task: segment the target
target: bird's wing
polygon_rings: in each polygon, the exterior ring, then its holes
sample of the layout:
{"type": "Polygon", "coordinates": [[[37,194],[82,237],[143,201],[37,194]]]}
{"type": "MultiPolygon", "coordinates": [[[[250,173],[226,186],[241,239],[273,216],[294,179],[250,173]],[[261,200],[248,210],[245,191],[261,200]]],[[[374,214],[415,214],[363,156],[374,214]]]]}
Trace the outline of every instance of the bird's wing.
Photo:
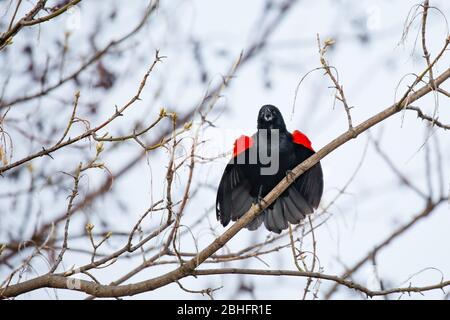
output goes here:
{"type": "Polygon", "coordinates": [[[264,217],[264,224],[268,230],[279,234],[283,230],[288,228],[288,221],[285,217],[285,208],[281,198],[278,198],[273,204],[273,206],[266,208],[262,216],[264,217]]]}
{"type": "Polygon", "coordinates": [[[292,224],[298,224],[304,219],[306,215],[313,213],[314,210],[303,195],[299,193],[295,184],[293,184],[287,189],[283,195],[276,199],[272,206],[267,207],[264,213],[259,216],[264,217],[264,224],[268,230],[279,234],[283,230],[288,228],[288,222],[292,224]]]}
{"type": "MultiPolygon", "coordinates": [[[[279,233],[288,227],[288,222],[292,224],[298,224],[304,219],[306,215],[313,213],[314,209],[318,207],[323,191],[323,179],[321,165],[319,162],[299,177],[274,203],[271,207],[267,208],[264,217],[264,223],[267,229],[273,232],[279,233]]],[[[292,135],[292,142],[296,145],[295,152],[295,163],[299,164],[314,154],[310,140],[303,134],[299,131],[294,131],[292,135]]]]}
{"type": "MultiPolygon", "coordinates": [[[[312,208],[316,209],[320,202],[323,192],[323,174],[320,162],[318,162],[298,178],[293,185],[298,194],[293,191],[293,197],[297,200],[296,204],[303,202],[299,200],[298,196],[301,196],[312,208]]],[[[315,153],[308,138],[304,134],[297,130],[292,133],[293,141],[298,147],[296,150],[297,163],[301,163],[315,153]]]]}
{"type": "MultiPolygon", "coordinates": [[[[273,232],[279,233],[288,227],[288,223],[297,224],[304,219],[306,215],[313,213],[314,209],[318,207],[323,191],[323,176],[321,166],[319,162],[302,175],[286,190],[284,194],[275,201],[272,206],[265,209],[263,213],[258,216],[246,227],[251,230],[255,230],[264,222],[267,229],[273,232]]],[[[239,157],[244,157],[253,144],[253,138],[245,136],[236,140],[233,152],[233,158],[226,167],[218,188],[216,203],[216,212],[217,218],[225,227],[231,220],[235,221],[243,215],[251,206],[254,199],[250,193],[251,187],[250,183],[245,174],[245,167],[239,164],[239,157]]],[[[293,141],[298,147],[295,153],[296,163],[302,162],[314,154],[310,141],[305,135],[298,131],[294,131],[292,135],[293,141]]]]}
{"type": "MultiPolygon", "coordinates": [[[[251,207],[253,199],[250,193],[251,187],[249,180],[246,177],[244,171],[244,167],[246,151],[253,146],[253,138],[246,136],[242,136],[235,141],[233,153],[233,157],[226,167],[222,176],[217,193],[216,204],[216,216],[223,226],[226,226],[231,220],[235,221],[239,218],[251,207]]],[[[263,220],[255,219],[246,227],[252,230],[257,229],[263,220]]]]}
{"type": "MultiPolygon", "coordinates": [[[[270,206],[264,210],[264,212],[257,217],[263,220],[265,226],[268,230],[279,234],[283,230],[288,228],[288,223],[294,224],[298,224],[304,219],[306,215],[313,213],[314,209],[318,207],[323,191],[323,177],[320,163],[318,163],[303,174],[270,206]]],[[[295,131],[292,135],[292,140],[295,145],[295,163],[299,164],[315,153],[308,138],[299,131],[295,131]]]]}

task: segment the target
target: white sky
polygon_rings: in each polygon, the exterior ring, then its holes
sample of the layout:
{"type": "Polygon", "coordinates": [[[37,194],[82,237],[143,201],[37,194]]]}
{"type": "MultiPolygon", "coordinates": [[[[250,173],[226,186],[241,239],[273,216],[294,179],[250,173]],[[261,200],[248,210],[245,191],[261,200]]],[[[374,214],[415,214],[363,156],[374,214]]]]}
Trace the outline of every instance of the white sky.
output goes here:
{"type": "MultiPolygon", "coordinates": [[[[319,73],[312,74],[301,85],[292,122],[290,119],[295,89],[301,77],[319,64],[316,36],[336,38],[336,47],[326,57],[336,67],[352,110],[353,122],[357,124],[393,103],[396,87],[403,75],[424,70],[420,47],[412,54],[417,29],[413,29],[405,45],[398,45],[408,10],[418,1],[299,1],[270,39],[265,52],[240,70],[217,107],[228,109],[216,121],[219,134],[210,131],[213,138],[205,148],[215,148],[218,144],[230,149],[233,140],[242,133],[250,133],[256,128],[256,115],[261,105],[270,103],[280,107],[291,130],[299,129],[307,134],[317,150],[346,130],[346,115],[339,102],[333,110],[333,93],[328,79],[319,73]],[[351,19],[368,16],[371,41],[364,45],[356,38],[360,29],[351,19]],[[264,88],[264,79],[268,71],[272,88],[264,88]],[[223,132],[236,132],[224,136],[223,132]]],[[[133,119],[154,117],[163,105],[169,110],[187,108],[204,95],[206,85],[188,86],[198,80],[199,74],[193,60],[190,39],[195,38],[205,45],[203,52],[208,72],[218,80],[232,62],[253,39],[255,23],[261,12],[263,1],[174,1],[169,9],[163,0],[161,9],[137,39],[135,52],[114,65],[123,71],[114,89],[102,102],[102,114],[109,115],[113,105],[122,103],[133,95],[145,70],[152,61],[154,49],[158,48],[167,58],[150,78],[150,88],[144,92],[142,108],[134,108],[111,128],[125,130],[133,119]],[[163,80],[164,84],[162,98],[153,103],[147,102],[163,80]],[[227,56],[217,56],[217,49],[227,49],[227,56]]],[[[354,181],[332,209],[332,218],[316,232],[319,260],[326,274],[340,274],[344,266],[351,266],[393,230],[422,209],[423,203],[400,183],[370,144],[364,162],[354,181]]],[[[440,270],[447,280],[450,276],[450,254],[449,247],[450,204],[444,204],[434,213],[379,254],[377,258],[380,277],[390,285],[399,286],[413,274],[425,268],[434,267],[440,270]]],[[[374,137],[382,136],[382,147],[401,170],[421,189],[426,191],[424,159],[425,124],[412,113],[393,117],[371,131],[374,137]]],[[[167,155],[161,151],[127,175],[115,190],[119,198],[126,203],[128,214],[123,214],[109,201],[100,201],[96,208],[123,229],[132,225],[149,204],[151,195],[157,200],[161,192],[161,182],[165,172],[159,168],[167,161],[167,155]]],[[[322,160],[325,182],[324,207],[353,174],[366,147],[367,135],[361,135],[322,160]]],[[[246,282],[255,284],[255,296],[260,299],[299,298],[303,293],[304,279],[248,276],[246,282]]],[[[225,285],[214,297],[221,298],[235,298],[237,276],[189,278],[182,281],[188,288],[197,289],[225,285]]],[[[134,24],[140,2],[130,1],[121,10],[117,23],[108,26],[111,37],[120,35],[134,24]]],[[[433,56],[441,47],[445,37],[445,22],[437,13],[430,13],[428,35],[429,48],[433,56]]],[[[214,191],[204,191],[186,209],[186,222],[193,221],[215,202],[214,191]]],[[[185,293],[174,284],[153,292],[145,293],[134,298],[207,298],[185,293]]],[[[223,161],[198,168],[196,181],[216,185],[224,166],[223,161]]],[[[94,14],[110,4],[98,1],[81,7],[80,37],[94,22],[94,14]]],[[[264,228],[256,232],[242,231],[229,243],[229,247],[236,250],[268,235],[264,228]]],[[[450,147],[448,133],[437,131],[444,162],[446,188],[450,189],[450,147]]],[[[107,282],[119,277],[141,260],[121,261],[109,273],[95,272],[100,281],[107,282]]],[[[208,232],[209,224],[217,231],[223,230],[212,211],[203,227],[196,230],[202,248],[213,238],[208,232]]],[[[293,269],[289,250],[281,250],[265,260],[273,268],[293,269]]],[[[105,160],[112,170],[120,168],[140,146],[129,143],[120,156],[105,160]]],[[[413,278],[413,285],[436,283],[441,280],[441,272],[429,270],[413,278]]],[[[367,264],[354,278],[363,285],[372,286],[372,268],[367,264]]],[[[449,101],[440,97],[439,120],[450,123],[449,101]]],[[[434,107],[432,96],[415,104],[432,113],[434,107]]],[[[21,298],[54,297],[51,291],[38,290],[21,298]]],[[[450,1],[431,1],[437,6],[450,18],[450,1]]],[[[155,276],[153,269],[143,271],[129,282],[139,281],[155,276]]],[[[266,268],[260,261],[231,264],[243,267],[266,268]]],[[[356,297],[346,289],[341,289],[335,298],[356,297]]],[[[66,262],[66,266],[79,263],[81,257],[73,254],[66,262]]],[[[442,298],[442,291],[427,292],[426,298],[442,298]]],[[[81,297],[76,293],[59,291],[58,297],[81,297]]],[[[448,56],[438,65],[437,70],[446,69],[450,61],[448,56]]],[[[41,38],[53,27],[50,23],[42,27],[41,38]]],[[[45,40],[35,43],[37,49],[44,50],[45,40]]],[[[192,243],[185,242],[182,248],[193,251],[192,243]]],[[[97,182],[95,174],[89,181],[93,188],[97,182]]],[[[94,98],[88,93],[82,92],[82,99],[94,98]]],[[[403,91],[410,78],[400,86],[399,93],[403,91]]],[[[176,192],[180,195],[184,187],[179,184],[176,192]]],[[[305,244],[307,248],[312,248],[309,236],[305,244]]],[[[85,220],[78,219],[74,223],[80,226],[85,220]]],[[[323,291],[331,284],[322,282],[323,291]]],[[[54,30],[57,38],[62,31],[54,30]]],[[[21,157],[19,147],[15,156],[21,157]]],[[[68,89],[66,97],[73,95],[68,89]]],[[[244,294],[238,298],[251,298],[244,294]]]]}

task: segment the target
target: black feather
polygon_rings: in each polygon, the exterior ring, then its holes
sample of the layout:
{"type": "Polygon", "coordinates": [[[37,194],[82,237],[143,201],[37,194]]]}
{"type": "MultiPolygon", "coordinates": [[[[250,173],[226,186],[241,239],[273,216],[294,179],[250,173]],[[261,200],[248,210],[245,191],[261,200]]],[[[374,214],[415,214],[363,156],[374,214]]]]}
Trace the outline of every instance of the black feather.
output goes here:
{"type": "MultiPolygon", "coordinates": [[[[264,197],[285,177],[287,172],[314,154],[308,139],[302,135],[308,143],[303,143],[292,136],[287,130],[282,115],[276,107],[267,104],[261,108],[258,117],[258,132],[249,139],[254,143],[236,156],[227,164],[220,182],[216,199],[216,216],[224,227],[231,221],[236,221],[248,211],[253,203],[257,203],[260,198],[264,197]],[[261,169],[265,166],[258,158],[256,164],[248,161],[250,153],[258,154],[258,150],[272,150],[273,139],[271,135],[274,130],[278,130],[279,142],[279,169],[274,175],[263,175],[261,169]],[[267,139],[260,138],[261,130],[266,130],[269,134],[267,139]]],[[[276,200],[246,226],[250,230],[257,230],[263,222],[268,230],[278,233],[288,228],[288,224],[298,224],[309,214],[313,213],[320,203],[323,191],[323,175],[321,165],[319,162],[303,174],[276,200]]]]}

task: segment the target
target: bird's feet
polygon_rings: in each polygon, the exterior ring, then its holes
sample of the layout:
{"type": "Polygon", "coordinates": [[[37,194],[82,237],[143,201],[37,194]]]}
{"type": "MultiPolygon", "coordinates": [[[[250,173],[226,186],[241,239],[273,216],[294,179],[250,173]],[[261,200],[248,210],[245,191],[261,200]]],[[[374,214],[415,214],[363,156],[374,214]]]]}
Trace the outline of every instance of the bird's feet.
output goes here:
{"type": "Polygon", "coordinates": [[[266,210],[262,208],[265,206],[264,205],[268,204],[267,203],[264,199],[265,198],[261,196],[257,196],[254,200],[254,205],[258,206],[258,208],[262,211],[266,210]]]}
{"type": "Polygon", "coordinates": [[[295,175],[292,170],[287,170],[286,172],[286,176],[289,182],[290,181],[294,181],[295,179],[295,175]]]}

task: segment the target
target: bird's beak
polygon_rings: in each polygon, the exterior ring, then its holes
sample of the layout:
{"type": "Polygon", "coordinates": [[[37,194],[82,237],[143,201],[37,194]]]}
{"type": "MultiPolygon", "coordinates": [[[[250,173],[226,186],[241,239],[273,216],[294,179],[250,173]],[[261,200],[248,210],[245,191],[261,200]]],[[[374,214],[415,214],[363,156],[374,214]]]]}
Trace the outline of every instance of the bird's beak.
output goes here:
{"type": "Polygon", "coordinates": [[[272,121],[273,117],[273,116],[270,110],[265,110],[264,113],[264,119],[267,123],[268,122],[272,121]]]}

